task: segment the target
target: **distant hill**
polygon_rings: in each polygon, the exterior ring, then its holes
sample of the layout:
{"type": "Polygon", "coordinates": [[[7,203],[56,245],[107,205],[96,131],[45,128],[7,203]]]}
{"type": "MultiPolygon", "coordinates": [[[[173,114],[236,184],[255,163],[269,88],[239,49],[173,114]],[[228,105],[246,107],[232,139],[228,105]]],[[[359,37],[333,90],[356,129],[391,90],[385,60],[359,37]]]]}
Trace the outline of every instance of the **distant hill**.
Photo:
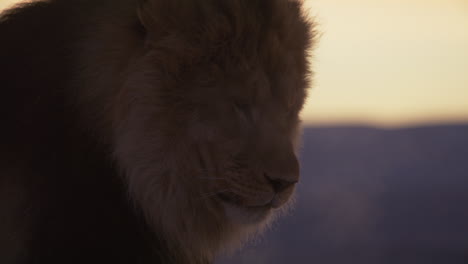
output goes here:
{"type": "Polygon", "coordinates": [[[281,219],[272,232],[268,232],[256,245],[249,245],[236,256],[217,262],[221,264],[314,264],[346,264],[353,263],[366,264],[403,263],[420,264],[436,263],[445,264],[468,263],[468,125],[422,127],[394,130],[386,130],[363,127],[341,127],[305,128],[301,161],[302,169],[296,207],[292,214],[281,219]]]}

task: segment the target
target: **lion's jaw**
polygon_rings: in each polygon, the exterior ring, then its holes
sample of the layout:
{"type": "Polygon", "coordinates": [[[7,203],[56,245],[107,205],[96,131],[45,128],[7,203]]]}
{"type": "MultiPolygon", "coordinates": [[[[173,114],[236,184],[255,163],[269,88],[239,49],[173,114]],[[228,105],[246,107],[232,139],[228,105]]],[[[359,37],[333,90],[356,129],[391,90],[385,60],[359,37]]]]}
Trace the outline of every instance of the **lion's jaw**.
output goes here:
{"type": "MultiPolygon", "coordinates": [[[[272,10],[259,6],[255,13],[249,8],[255,1],[244,0],[247,10],[227,9],[214,5],[224,13],[218,22],[210,23],[202,33],[196,30],[180,30],[180,24],[171,30],[151,31],[151,27],[160,28],[151,17],[159,19],[165,17],[156,10],[142,14],[148,32],[143,49],[128,68],[129,75],[118,93],[113,111],[114,157],[121,168],[132,198],[145,215],[148,223],[157,234],[174,243],[177,251],[181,249],[193,258],[209,258],[225,246],[255,231],[285,207],[294,191],[294,183],[298,181],[299,170],[295,153],[296,137],[299,124],[299,114],[304,102],[309,73],[306,50],[311,46],[309,25],[300,15],[299,4],[294,1],[264,1],[272,10]],[[247,23],[245,13],[250,15],[253,22],[259,19],[257,28],[247,23]],[[257,17],[266,10],[270,10],[273,14],[257,17]]],[[[182,25],[190,28],[192,22],[182,25]]],[[[227,5],[238,3],[227,1],[227,5]]],[[[169,21],[177,21],[170,17],[169,21]]],[[[160,1],[169,4],[173,2],[160,1]]]]}
{"type": "Polygon", "coordinates": [[[269,220],[284,208],[294,191],[294,183],[298,181],[299,169],[294,148],[298,123],[297,111],[288,116],[282,107],[269,100],[260,101],[252,105],[251,113],[244,113],[240,106],[226,98],[215,97],[204,103],[190,97],[186,105],[181,104],[176,108],[165,97],[163,103],[154,88],[155,84],[143,77],[144,73],[137,73],[128,81],[132,88],[122,99],[131,98],[134,105],[125,109],[126,103],[118,104],[126,110],[115,127],[115,156],[128,183],[129,192],[146,217],[147,222],[157,234],[169,239],[189,254],[205,254],[205,256],[189,256],[193,258],[211,258],[210,254],[226,247],[235,247],[239,242],[262,229],[269,220]],[[278,180],[282,180],[291,184],[281,187],[278,180]]]}
{"type": "MultiPolygon", "coordinates": [[[[199,124],[195,126],[202,131],[191,131],[194,135],[202,135],[192,140],[198,140],[198,150],[200,154],[201,180],[204,184],[204,193],[208,194],[207,198],[214,200],[222,205],[226,219],[232,224],[240,227],[260,225],[265,222],[273,214],[283,208],[288,202],[293,193],[299,177],[299,166],[293,147],[294,131],[280,131],[279,126],[274,130],[275,123],[280,123],[275,116],[264,116],[264,120],[252,120],[253,124],[247,125],[241,121],[238,127],[229,123],[236,123],[236,114],[230,115],[228,110],[225,114],[221,108],[214,112],[227,116],[222,120],[218,120],[216,127],[208,121],[198,120],[199,124]],[[202,132],[205,125],[204,131],[218,131],[212,134],[202,132]],[[223,131],[223,123],[227,123],[223,131]]],[[[252,111],[268,112],[257,109],[252,111]]],[[[235,105],[233,112],[236,112],[235,105]]]]}

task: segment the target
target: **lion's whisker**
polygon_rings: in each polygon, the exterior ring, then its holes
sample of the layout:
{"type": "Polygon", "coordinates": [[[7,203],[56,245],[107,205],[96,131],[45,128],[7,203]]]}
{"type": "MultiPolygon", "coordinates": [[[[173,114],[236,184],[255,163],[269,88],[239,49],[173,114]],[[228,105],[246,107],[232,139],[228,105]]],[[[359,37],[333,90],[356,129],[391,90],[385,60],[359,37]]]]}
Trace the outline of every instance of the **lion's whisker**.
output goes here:
{"type": "Polygon", "coordinates": [[[202,194],[201,195],[198,199],[198,200],[203,199],[209,198],[216,195],[226,192],[230,190],[229,188],[225,188],[227,189],[223,189],[215,192],[210,192],[202,194]]]}
{"type": "Polygon", "coordinates": [[[219,177],[196,177],[200,179],[215,180],[226,180],[226,179],[219,177]]]}
{"type": "Polygon", "coordinates": [[[197,169],[198,172],[207,173],[211,173],[215,172],[216,174],[217,170],[215,169],[197,169]]]}

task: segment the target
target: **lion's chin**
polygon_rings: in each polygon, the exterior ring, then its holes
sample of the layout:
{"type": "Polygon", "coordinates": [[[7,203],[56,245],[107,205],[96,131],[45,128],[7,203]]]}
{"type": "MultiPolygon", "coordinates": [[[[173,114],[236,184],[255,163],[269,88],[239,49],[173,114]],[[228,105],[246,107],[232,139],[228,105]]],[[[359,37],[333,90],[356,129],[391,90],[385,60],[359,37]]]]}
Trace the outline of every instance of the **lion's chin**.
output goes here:
{"type": "Polygon", "coordinates": [[[247,207],[240,206],[235,204],[223,201],[222,203],[227,219],[233,224],[239,226],[253,226],[261,224],[269,219],[273,212],[272,206],[267,205],[263,206],[247,207]]]}

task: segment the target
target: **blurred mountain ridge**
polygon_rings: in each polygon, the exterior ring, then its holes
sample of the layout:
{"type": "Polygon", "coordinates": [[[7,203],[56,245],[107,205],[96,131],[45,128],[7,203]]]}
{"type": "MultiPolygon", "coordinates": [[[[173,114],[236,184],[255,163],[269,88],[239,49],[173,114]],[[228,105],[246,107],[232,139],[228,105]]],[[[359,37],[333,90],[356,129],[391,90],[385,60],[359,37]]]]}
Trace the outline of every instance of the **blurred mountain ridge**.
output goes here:
{"type": "Polygon", "coordinates": [[[273,231],[268,232],[258,243],[246,247],[236,255],[220,260],[219,264],[306,263],[331,264],[352,263],[368,264],[401,263],[448,263],[468,263],[468,124],[414,127],[398,129],[382,129],[359,126],[310,127],[304,129],[301,153],[301,177],[297,192],[297,201],[293,212],[279,221],[273,231]]]}

